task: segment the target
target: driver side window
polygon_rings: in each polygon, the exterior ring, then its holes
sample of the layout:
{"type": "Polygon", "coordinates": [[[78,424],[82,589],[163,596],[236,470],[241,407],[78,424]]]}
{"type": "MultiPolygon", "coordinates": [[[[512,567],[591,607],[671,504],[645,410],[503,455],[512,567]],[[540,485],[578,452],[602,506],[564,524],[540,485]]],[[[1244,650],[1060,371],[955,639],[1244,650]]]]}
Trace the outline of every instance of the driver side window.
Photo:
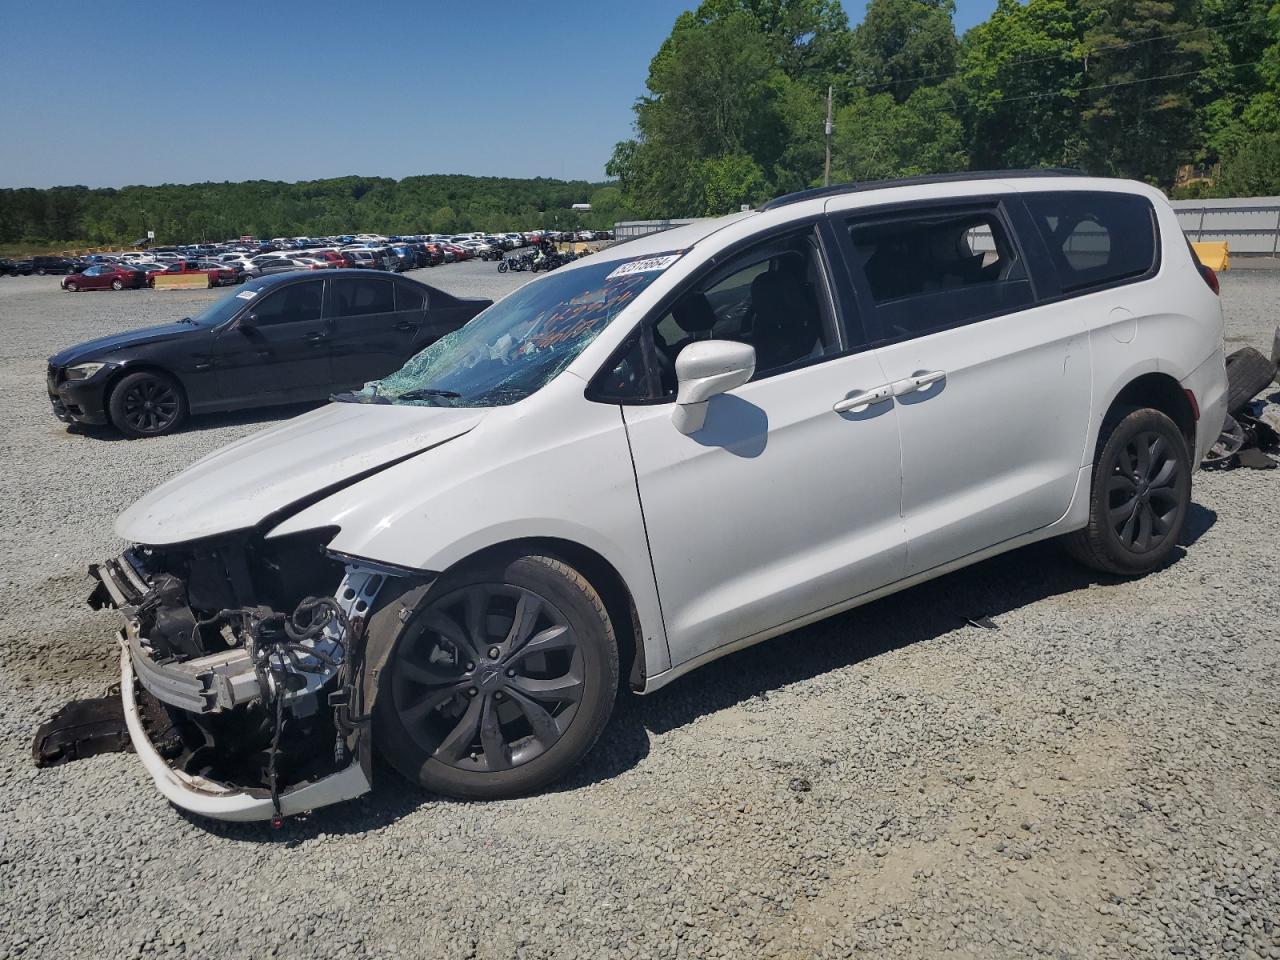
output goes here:
{"type": "Polygon", "coordinates": [[[321,297],[323,281],[318,279],[288,285],[283,289],[275,291],[262,298],[253,310],[256,319],[255,324],[259,326],[318,321],[321,315],[321,297]]]}
{"type": "Polygon", "coordinates": [[[821,253],[812,228],[770,239],[735,256],[730,264],[690,287],[658,317],[647,319],[616,366],[600,378],[597,387],[601,400],[668,399],[676,394],[675,361],[682,349],[696,341],[713,339],[743,342],[756,348],[756,380],[811,363],[840,351],[821,253]]]}

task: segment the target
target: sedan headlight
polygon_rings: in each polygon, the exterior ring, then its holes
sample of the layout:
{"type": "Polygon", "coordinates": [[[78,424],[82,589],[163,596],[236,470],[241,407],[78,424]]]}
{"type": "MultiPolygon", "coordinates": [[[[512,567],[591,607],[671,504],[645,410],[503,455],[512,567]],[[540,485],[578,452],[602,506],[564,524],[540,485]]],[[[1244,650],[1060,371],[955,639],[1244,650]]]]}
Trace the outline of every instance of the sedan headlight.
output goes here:
{"type": "Polygon", "coordinates": [[[100,363],[87,363],[70,366],[66,370],[66,381],[77,381],[86,380],[92,377],[109,364],[100,363]]]}

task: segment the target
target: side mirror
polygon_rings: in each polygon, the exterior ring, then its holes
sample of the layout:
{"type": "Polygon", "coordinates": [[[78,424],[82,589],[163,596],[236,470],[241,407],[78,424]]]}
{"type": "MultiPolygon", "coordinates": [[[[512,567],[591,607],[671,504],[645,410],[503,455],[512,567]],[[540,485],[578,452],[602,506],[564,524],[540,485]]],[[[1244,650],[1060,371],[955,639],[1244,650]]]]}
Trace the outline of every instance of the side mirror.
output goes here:
{"type": "Polygon", "coordinates": [[[686,435],[696,432],[704,426],[708,400],[715,396],[737,388],[750,380],[755,371],[756,355],[752,345],[724,340],[709,340],[691,343],[682,350],[676,358],[675,367],[678,384],[676,403],[672,413],[672,420],[677,430],[686,435]]]}
{"type": "Polygon", "coordinates": [[[256,326],[257,320],[257,315],[252,311],[248,311],[239,318],[238,324],[241,328],[248,329],[252,329],[256,326]]]}

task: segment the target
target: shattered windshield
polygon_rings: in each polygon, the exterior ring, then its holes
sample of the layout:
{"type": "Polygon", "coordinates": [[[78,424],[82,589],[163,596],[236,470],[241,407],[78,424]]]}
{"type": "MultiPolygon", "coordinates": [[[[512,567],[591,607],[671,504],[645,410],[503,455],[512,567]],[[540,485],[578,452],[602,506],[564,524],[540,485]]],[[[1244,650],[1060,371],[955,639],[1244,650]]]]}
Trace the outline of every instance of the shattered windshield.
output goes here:
{"type": "Polygon", "coordinates": [[[507,405],[526,398],[556,377],[589,345],[608,323],[680,255],[675,254],[624,261],[614,260],[558,272],[525,285],[478,315],[475,319],[415,355],[400,370],[353,393],[336,395],[338,401],[467,407],[507,405]]]}

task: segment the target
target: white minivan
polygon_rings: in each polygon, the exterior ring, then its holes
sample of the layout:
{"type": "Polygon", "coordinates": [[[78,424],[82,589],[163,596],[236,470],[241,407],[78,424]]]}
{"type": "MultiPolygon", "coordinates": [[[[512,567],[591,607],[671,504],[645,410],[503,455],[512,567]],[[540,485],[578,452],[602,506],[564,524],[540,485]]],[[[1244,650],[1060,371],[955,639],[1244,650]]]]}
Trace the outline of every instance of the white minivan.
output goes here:
{"type": "Polygon", "coordinates": [[[1198,264],[1162,194],[1139,183],[1041,171],[937,177],[805,191],[747,212],[621,243],[521,287],[383,380],[213,453],[141,499],[118,519],[117,534],[137,546],[98,567],[94,603],[121,609],[121,689],[133,746],[165,797],[196,813],[242,821],[298,813],[368,791],[373,751],[429,791],[476,800],[536,791],[578,764],[602,733],[621,685],[648,694],[707,661],[1000,552],[1055,536],[1081,561],[1113,574],[1142,575],[1169,561],[1189,506],[1192,475],[1225,419],[1223,323],[1214,274],[1198,264]]]}

